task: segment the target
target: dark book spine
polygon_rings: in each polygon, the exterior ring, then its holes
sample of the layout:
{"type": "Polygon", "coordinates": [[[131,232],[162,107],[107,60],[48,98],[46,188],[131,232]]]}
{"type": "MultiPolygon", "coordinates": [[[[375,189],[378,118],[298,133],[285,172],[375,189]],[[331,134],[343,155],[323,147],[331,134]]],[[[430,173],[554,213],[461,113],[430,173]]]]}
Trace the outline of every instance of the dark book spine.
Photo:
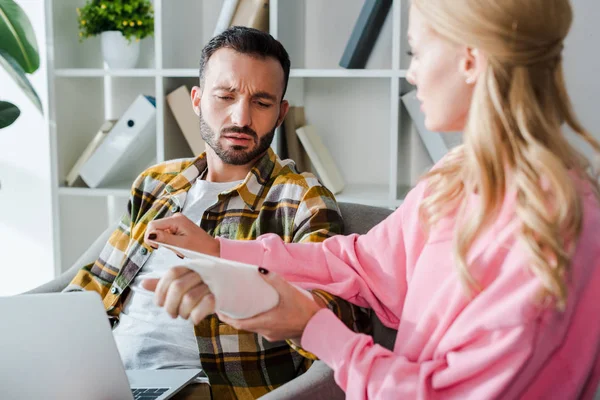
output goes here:
{"type": "Polygon", "coordinates": [[[359,69],[364,68],[390,9],[392,5],[392,0],[366,0],[363,6],[343,54],[339,64],[341,67],[351,69],[359,69]]]}

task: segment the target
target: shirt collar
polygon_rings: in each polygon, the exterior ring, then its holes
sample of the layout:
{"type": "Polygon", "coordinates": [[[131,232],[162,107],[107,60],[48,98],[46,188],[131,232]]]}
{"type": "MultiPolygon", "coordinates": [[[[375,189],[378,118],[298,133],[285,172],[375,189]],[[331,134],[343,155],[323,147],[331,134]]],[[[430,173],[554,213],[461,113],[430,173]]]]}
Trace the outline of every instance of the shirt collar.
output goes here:
{"type": "MultiPolygon", "coordinates": [[[[283,166],[278,157],[270,147],[261,158],[259,158],[245,177],[244,181],[232,188],[221,193],[224,195],[231,193],[235,190],[245,203],[250,209],[255,210],[261,199],[264,195],[265,186],[271,181],[271,178],[279,173],[283,166]]],[[[188,191],[195,180],[206,170],[207,166],[206,153],[203,153],[193,160],[190,165],[178,174],[164,189],[167,193],[172,194],[182,191],[188,191]]]]}

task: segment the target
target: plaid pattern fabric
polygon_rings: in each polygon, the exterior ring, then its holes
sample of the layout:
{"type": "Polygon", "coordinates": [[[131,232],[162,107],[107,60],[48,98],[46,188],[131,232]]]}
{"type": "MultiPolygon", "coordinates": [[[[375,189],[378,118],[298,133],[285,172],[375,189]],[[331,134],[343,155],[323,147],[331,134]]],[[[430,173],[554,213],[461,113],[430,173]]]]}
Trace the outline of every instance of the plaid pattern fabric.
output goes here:
{"type": "MultiPolygon", "coordinates": [[[[275,233],[288,242],[314,242],[342,232],[343,224],[337,204],[332,194],[310,174],[297,174],[292,161],[282,161],[270,150],[257,162],[241,184],[220,194],[217,203],[206,209],[200,226],[213,236],[243,240],[252,240],[265,233],[275,233]]],[[[126,212],[96,261],[82,268],[65,291],[92,290],[100,293],[110,319],[116,323],[133,279],[151,255],[153,249],[145,244],[143,240],[147,224],[154,219],[167,217],[181,210],[192,183],[208,167],[204,154],[195,159],[179,160],[162,163],[143,172],[134,182],[126,212]]],[[[271,343],[258,335],[233,329],[212,315],[194,327],[202,366],[209,378],[214,399],[254,399],[300,375],[310,366],[312,355],[301,350],[296,351],[286,342],[271,343]]],[[[321,291],[315,291],[349,327],[359,331],[364,314],[357,308],[342,300],[321,291]]]]}

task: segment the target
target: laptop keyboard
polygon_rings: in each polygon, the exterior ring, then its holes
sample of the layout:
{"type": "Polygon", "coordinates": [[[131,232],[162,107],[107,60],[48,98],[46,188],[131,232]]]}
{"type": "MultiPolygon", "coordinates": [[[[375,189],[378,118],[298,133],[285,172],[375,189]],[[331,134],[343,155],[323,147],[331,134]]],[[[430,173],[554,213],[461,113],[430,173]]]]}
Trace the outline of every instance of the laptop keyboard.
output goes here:
{"type": "Polygon", "coordinates": [[[135,388],[131,390],[135,400],[152,400],[157,398],[170,389],[168,388],[135,388]]]}

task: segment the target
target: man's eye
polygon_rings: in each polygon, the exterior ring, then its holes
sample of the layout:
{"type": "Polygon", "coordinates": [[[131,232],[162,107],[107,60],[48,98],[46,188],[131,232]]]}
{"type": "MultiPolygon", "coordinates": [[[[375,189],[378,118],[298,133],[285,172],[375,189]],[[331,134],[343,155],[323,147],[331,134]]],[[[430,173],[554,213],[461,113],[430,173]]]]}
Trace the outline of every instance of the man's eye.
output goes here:
{"type": "Polygon", "coordinates": [[[272,106],[272,104],[263,102],[261,101],[256,100],[253,102],[259,106],[259,107],[264,108],[268,108],[272,106]]]}
{"type": "Polygon", "coordinates": [[[228,96],[218,96],[216,97],[222,100],[232,100],[232,97],[228,96]]]}

